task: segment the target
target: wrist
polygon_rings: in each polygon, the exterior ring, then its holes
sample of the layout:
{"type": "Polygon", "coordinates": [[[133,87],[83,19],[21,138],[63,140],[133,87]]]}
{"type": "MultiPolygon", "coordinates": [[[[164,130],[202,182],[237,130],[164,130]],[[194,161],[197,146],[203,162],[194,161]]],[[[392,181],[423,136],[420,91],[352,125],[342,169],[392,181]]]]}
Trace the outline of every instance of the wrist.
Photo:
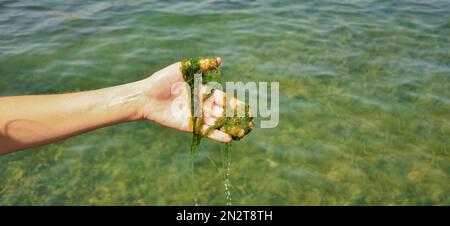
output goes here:
{"type": "Polygon", "coordinates": [[[145,86],[144,82],[142,81],[138,81],[114,87],[111,88],[115,89],[111,92],[109,92],[107,104],[108,111],[112,114],[117,113],[120,121],[126,122],[127,121],[132,121],[141,120],[145,118],[142,110],[145,103],[145,94],[144,90],[145,86]]]}

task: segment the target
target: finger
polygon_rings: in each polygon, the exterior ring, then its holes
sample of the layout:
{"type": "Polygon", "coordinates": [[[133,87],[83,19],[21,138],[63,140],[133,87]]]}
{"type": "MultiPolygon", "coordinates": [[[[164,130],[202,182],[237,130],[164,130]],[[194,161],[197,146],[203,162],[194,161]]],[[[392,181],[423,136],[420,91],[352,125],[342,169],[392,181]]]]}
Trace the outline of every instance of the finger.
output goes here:
{"type": "Polygon", "coordinates": [[[224,107],[225,106],[229,106],[233,108],[234,110],[236,107],[240,107],[245,105],[244,102],[241,101],[231,96],[227,96],[223,91],[216,89],[213,94],[214,104],[217,105],[224,107]]]}
{"type": "Polygon", "coordinates": [[[208,126],[205,125],[202,130],[203,133],[208,132],[208,134],[206,134],[207,137],[213,140],[221,142],[231,142],[232,139],[230,135],[224,132],[218,130],[208,131],[208,126]]]}
{"type": "Polygon", "coordinates": [[[224,110],[222,107],[215,105],[212,108],[208,107],[209,108],[204,108],[204,110],[205,116],[210,117],[218,118],[223,116],[224,110]]]}
{"type": "Polygon", "coordinates": [[[200,71],[201,70],[203,72],[207,71],[211,69],[219,67],[221,63],[221,58],[219,57],[213,57],[209,58],[204,58],[199,60],[200,71]]]}
{"type": "Polygon", "coordinates": [[[216,57],[216,61],[218,66],[222,65],[221,64],[221,57],[216,57]]]}
{"type": "Polygon", "coordinates": [[[227,110],[228,111],[233,111],[237,109],[241,109],[241,108],[245,107],[245,103],[236,98],[232,97],[233,98],[226,98],[226,102],[225,107],[227,110]]]}
{"type": "Polygon", "coordinates": [[[208,97],[208,98],[204,100],[203,104],[203,108],[206,109],[211,109],[215,106],[214,99],[213,97],[208,97]]]}
{"type": "Polygon", "coordinates": [[[226,94],[222,91],[217,89],[214,92],[213,97],[211,98],[215,105],[221,106],[221,107],[225,106],[226,97],[225,99],[226,94]]]}
{"type": "Polygon", "coordinates": [[[235,109],[244,105],[245,104],[241,101],[235,98],[233,98],[228,101],[228,105],[226,106],[230,106],[234,109],[235,109]]]}
{"type": "Polygon", "coordinates": [[[214,130],[213,132],[208,135],[208,139],[209,138],[216,141],[223,142],[231,142],[232,140],[231,136],[226,133],[223,132],[218,130],[214,130]]]}
{"type": "Polygon", "coordinates": [[[204,121],[205,125],[211,126],[214,125],[217,120],[217,118],[211,117],[205,117],[204,121]]]}

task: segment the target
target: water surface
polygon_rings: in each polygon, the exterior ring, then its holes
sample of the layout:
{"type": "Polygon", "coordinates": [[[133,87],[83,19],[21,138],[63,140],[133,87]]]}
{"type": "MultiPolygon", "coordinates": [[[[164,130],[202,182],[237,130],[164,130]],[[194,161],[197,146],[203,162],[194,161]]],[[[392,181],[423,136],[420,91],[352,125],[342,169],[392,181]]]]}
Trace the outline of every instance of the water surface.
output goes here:
{"type": "MultiPolygon", "coordinates": [[[[188,57],[218,55],[222,57],[225,81],[280,81],[280,125],[274,129],[255,129],[248,137],[233,145],[230,174],[233,205],[450,205],[450,179],[450,1],[388,1],[382,0],[324,1],[195,1],[190,3],[175,1],[94,1],[82,0],[73,2],[49,1],[10,1],[0,0],[0,96],[15,95],[61,93],[100,88],[138,80],[167,65],[188,57]]],[[[47,146],[0,157],[0,205],[85,205],[89,204],[152,205],[193,205],[193,190],[198,189],[199,203],[203,205],[225,205],[220,145],[210,141],[204,142],[197,152],[197,188],[191,183],[189,163],[191,135],[146,122],[135,122],[102,129],[47,146]]]]}

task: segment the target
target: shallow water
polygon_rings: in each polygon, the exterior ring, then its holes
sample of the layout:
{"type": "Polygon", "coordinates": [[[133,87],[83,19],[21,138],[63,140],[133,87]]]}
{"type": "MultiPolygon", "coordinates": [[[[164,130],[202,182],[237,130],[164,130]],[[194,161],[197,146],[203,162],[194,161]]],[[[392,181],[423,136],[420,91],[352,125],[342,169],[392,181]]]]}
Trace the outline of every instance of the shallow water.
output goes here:
{"type": "MultiPolygon", "coordinates": [[[[100,88],[138,80],[171,63],[188,57],[218,55],[222,57],[224,80],[257,81],[280,81],[280,125],[275,129],[256,129],[242,141],[233,143],[230,190],[233,205],[364,205],[419,204],[450,205],[450,179],[450,1],[365,1],[200,1],[193,3],[173,1],[117,1],[97,2],[84,0],[69,3],[58,1],[0,1],[0,95],[43,94],[69,92],[100,88]]],[[[47,146],[0,157],[0,204],[62,204],[193,205],[194,189],[198,189],[198,200],[201,205],[225,205],[220,144],[205,140],[197,151],[196,170],[197,188],[190,181],[190,135],[145,122],[135,122],[102,129],[47,146]]]]}

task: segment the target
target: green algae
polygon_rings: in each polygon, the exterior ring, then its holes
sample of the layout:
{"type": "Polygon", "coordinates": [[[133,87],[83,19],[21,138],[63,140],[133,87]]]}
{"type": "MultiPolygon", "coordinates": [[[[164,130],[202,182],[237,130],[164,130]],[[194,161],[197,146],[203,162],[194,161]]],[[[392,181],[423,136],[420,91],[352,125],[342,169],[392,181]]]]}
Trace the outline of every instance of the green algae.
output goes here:
{"type": "MultiPolygon", "coordinates": [[[[191,111],[193,130],[193,145],[191,151],[195,152],[196,146],[198,146],[202,137],[217,129],[227,133],[235,140],[239,140],[249,133],[253,127],[253,119],[250,115],[248,105],[244,105],[245,109],[245,115],[241,117],[237,115],[240,106],[234,107],[233,112],[234,112],[233,117],[227,117],[225,116],[227,106],[225,104],[224,109],[225,109],[222,117],[218,118],[215,124],[208,128],[206,132],[202,133],[203,121],[204,117],[202,112],[200,116],[194,116],[195,96],[195,88],[194,86],[195,74],[201,73],[202,79],[202,84],[206,84],[210,82],[214,82],[221,83],[221,71],[218,65],[214,65],[215,58],[194,58],[182,61],[181,69],[183,74],[184,80],[189,84],[191,91],[190,102],[191,100],[191,111]]],[[[201,95],[203,101],[198,101],[198,103],[202,103],[211,96],[212,96],[215,90],[213,89],[208,93],[201,95]]],[[[199,110],[203,106],[197,106],[199,110]]],[[[223,102],[227,103],[226,100],[223,102]]]]}
{"type": "MultiPolygon", "coordinates": [[[[201,75],[201,83],[206,84],[212,82],[221,83],[221,71],[215,57],[211,57],[209,58],[195,58],[183,60],[181,64],[181,69],[185,82],[189,83],[190,91],[191,124],[193,129],[193,137],[191,147],[191,175],[195,184],[195,167],[194,169],[195,153],[197,148],[202,138],[210,134],[215,130],[219,130],[230,135],[233,140],[239,140],[251,131],[253,127],[253,119],[249,113],[249,106],[245,103],[245,114],[243,117],[239,117],[237,113],[241,106],[239,105],[233,107],[233,117],[226,117],[227,107],[228,107],[225,95],[224,98],[224,110],[222,116],[217,119],[214,125],[210,126],[205,131],[201,131],[204,126],[204,116],[201,104],[207,99],[213,95],[215,90],[213,88],[207,93],[200,95],[195,95],[198,90],[195,86],[195,75],[201,75]],[[196,109],[200,109],[200,115],[194,113],[196,109]],[[195,100],[196,97],[201,97],[201,100],[195,100]]],[[[229,181],[230,167],[231,163],[229,158],[229,154],[231,151],[231,142],[229,143],[225,143],[222,152],[222,159],[224,175],[224,181],[226,201],[226,205],[231,205],[231,195],[229,189],[230,185],[229,181]]],[[[198,205],[197,198],[195,198],[195,205],[198,205]]]]}
{"type": "MultiPolygon", "coordinates": [[[[39,7],[21,7],[23,14],[19,17],[11,17],[14,1],[2,1],[3,28],[11,32],[0,32],[2,47],[0,92],[5,95],[43,94],[80,91],[101,88],[138,80],[178,59],[194,56],[209,56],[215,52],[223,56],[223,81],[234,81],[244,74],[249,81],[280,81],[280,125],[275,129],[258,129],[239,142],[233,142],[231,174],[233,205],[450,205],[450,116],[450,50],[450,5],[444,1],[432,1],[428,4],[409,4],[405,1],[348,1],[344,4],[333,4],[333,9],[324,1],[265,1],[240,5],[243,10],[236,10],[236,0],[209,4],[204,8],[176,4],[172,1],[157,1],[160,9],[179,9],[177,13],[155,9],[155,4],[117,4],[90,17],[66,20],[45,16],[40,9],[58,7],[50,2],[35,2],[39,7]],[[416,90],[402,84],[418,85],[416,90]]],[[[180,133],[153,123],[133,122],[105,128],[32,150],[0,157],[0,205],[192,205],[189,164],[190,155],[186,148],[193,134],[180,133]]],[[[214,142],[202,142],[197,151],[195,164],[201,204],[210,205],[224,205],[222,174],[208,160],[207,155],[219,164],[221,145],[214,142]]],[[[98,2],[81,0],[70,4],[84,4],[72,9],[78,11],[95,6],[98,2]]]]}

